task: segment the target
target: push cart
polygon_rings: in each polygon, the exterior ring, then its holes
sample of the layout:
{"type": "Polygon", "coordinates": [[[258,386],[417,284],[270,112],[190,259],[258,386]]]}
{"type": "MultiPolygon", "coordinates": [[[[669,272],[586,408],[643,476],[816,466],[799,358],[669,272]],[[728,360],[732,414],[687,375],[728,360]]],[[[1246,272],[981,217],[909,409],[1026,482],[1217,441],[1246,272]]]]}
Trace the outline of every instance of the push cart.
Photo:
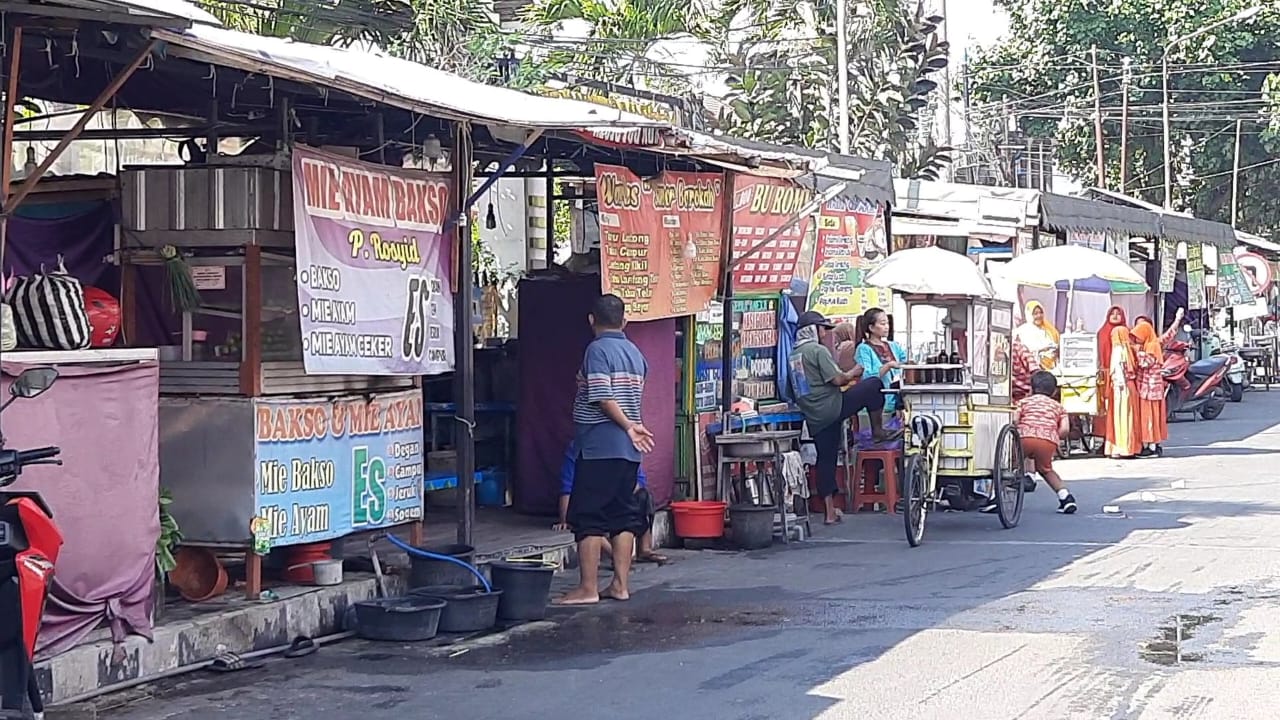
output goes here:
{"type": "Polygon", "coordinates": [[[946,326],[952,347],[965,351],[957,363],[906,366],[900,392],[905,409],[907,434],[903,478],[904,517],[907,540],[913,548],[923,541],[928,514],[937,509],[971,511],[995,509],[1004,528],[1016,527],[1024,505],[1024,457],[1014,419],[1011,398],[1011,362],[1013,311],[1011,303],[983,297],[903,294],[907,309],[905,328],[909,336],[913,307],[928,306],[946,310],[946,326]]]}
{"type": "Polygon", "coordinates": [[[1082,332],[1062,334],[1060,342],[1059,355],[1060,361],[1056,369],[1061,402],[1069,417],[1070,423],[1070,433],[1062,442],[1058,453],[1061,458],[1070,457],[1077,447],[1086,454],[1093,454],[1100,451],[1102,444],[1094,430],[1094,419],[1101,414],[1098,380],[1098,361],[1097,334],[1082,332]]]}

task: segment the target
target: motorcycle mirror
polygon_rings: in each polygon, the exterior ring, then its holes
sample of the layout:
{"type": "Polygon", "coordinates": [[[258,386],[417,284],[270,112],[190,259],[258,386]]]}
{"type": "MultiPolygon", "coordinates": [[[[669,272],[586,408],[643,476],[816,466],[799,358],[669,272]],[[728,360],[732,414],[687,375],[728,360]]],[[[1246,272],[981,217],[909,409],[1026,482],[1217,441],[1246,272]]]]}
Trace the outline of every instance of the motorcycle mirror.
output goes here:
{"type": "Polygon", "coordinates": [[[33,398],[41,394],[51,387],[59,376],[58,371],[54,368],[30,368],[22,372],[11,384],[10,392],[13,397],[26,399],[33,398]]]}

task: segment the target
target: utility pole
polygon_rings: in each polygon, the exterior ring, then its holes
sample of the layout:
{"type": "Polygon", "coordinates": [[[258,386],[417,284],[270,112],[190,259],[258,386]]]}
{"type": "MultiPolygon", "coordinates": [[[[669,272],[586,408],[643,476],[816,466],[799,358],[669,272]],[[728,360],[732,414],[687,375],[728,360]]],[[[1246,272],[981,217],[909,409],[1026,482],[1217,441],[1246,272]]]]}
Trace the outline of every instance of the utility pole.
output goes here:
{"type": "Polygon", "coordinates": [[[967,47],[964,54],[964,64],[962,70],[963,94],[963,109],[964,139],[966,150],[972,146],[972,134],[970,125],[971,119],[971,98],[970,77],[969,56],[967,47]]]}
{"type": "Polygon", "coordinates": [[[1242,119],[1237,119],[1235,138],[1231,193],[1231,224],[1233,228],[1237,227],[1238,218],[1239,196],[1239,180],[1241,165],[1242,119]]]}
{"type": "MultiPolygon", "coordinates": [[[[940,0],[941,15],[943,19],[942,24],[942,41],[948,43],[948,61],[944,69],[944,85],[945,89],[943,126],[945,139],[943,145],[950,148],[955,140],[952,134],[952,92],[953,94],[949,41],[949,17],[947,0],[940,0]]],[[[947,172],[949,179],[954,179],[954,162],[947,165],[947,172]]]]}
{"type": "Polygon", "coordinates": [[[1122,62],[1123,67],[1122,84],[1121,148],[1120,167],[1120,182],[1119,191],[1123,194],[1127,192],[1128,170],[1128,147],[1129,92],[1131,79],[1131,61],[1130,57],[1125,57],[1122,62]]]}
{"type": "Polygon", "coordinates": [[[850,120],[848,74],[847,62],[848,52],[848,43],[847,0],[836,0],[838,89],[839,147],[840,153],[847,155],[850,151],[850,120]]]}
{"type": "Polygon", "coordinates": [[[1106,189],[1105,162],[1103,140],[1103,124],[1101,110],[1100,84],[1098,66],[1097,46],[1095,44],[1092,48],[1092,56],[1091,66],[1094,94],[1095,124],[1095,134],[1097,173],[1097,186],[1102,189],[1106,189]]]}

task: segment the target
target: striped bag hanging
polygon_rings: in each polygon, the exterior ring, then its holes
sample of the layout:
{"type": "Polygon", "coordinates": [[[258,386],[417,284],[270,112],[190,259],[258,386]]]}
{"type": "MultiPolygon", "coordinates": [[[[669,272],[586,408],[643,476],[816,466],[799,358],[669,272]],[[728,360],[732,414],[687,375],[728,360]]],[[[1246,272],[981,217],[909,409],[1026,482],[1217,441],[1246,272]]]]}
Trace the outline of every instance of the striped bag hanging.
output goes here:
{"type": "Polygon", "coordinates": [[[57,269],[54,273],[45,273],[42,266],[40,274],[14,279],[6,293],[5,300],[12,307],[19,347],[58,350],[78,350],[90,347],[91,332],[82,285],[77,279],[67,273],[60,254],[57,269]]]}

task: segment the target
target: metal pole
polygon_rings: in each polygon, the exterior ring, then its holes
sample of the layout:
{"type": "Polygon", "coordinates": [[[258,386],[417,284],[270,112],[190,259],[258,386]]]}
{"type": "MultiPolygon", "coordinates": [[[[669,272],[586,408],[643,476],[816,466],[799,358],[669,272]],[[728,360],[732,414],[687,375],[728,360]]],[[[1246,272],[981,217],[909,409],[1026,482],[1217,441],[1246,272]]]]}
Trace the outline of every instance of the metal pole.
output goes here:
{"type": "Polygon", "coordinates": [[[455,354],[454,396],[455,404],[454,446],[457,453],[456,464],[458,475],[457,514],[457,540],[460,544],[473,545],[475,514],[475,460],[474,431],[475,423],[474,348],[472,314],[474,278],[472,269],[473,253],[470,224],[465,203],[470,193],[472,174],[470,127],[467,123],[455,123],[453,135],[454,204],[459,216],[456,228],[458,267],[454,312],[455,354]]]}
{"type": "Polygon", "coordinates": [[[1131,77],[1130,67],[1131,59],[1126,56],[1123,60],[1124,70],[1122,80],[1122,100],[1120,178],[1119,190],[1122,194],[1126,192],[1128,179],[1128,129],[1129,107],[1129,93],[1131,77]]]}
{"type": "Polygon", "coordinates": [[[848,154],[850,150],[850,116],[847,59],[848,53],[847,0],[836,0],[837,44],[837,56],[838,88],[839,149],[841,154],[848,154]]]}
{"type": "Polygon", "coordinates": [[[1102,189],[1106,189],[1106,175],[1104,141],[1100,83],[1098,69],[1097,47],[1095,44],[1092,48],[1091,61],[1091,68],[1094,96],[1094,116],[1096,155],[1097,186],[1102,189]]]}
{"type": "Polygon", "coordinates": [[[1241,165],[1242,120],[1237,119],[1234,149],[1234,155],[1231,192],[1231,224],[1233,228],[1237,227],[1238,218],[1239,198],[1239,180],[1241,165]]]}
{"type": "MultiPolygon", "coordinates": [[[[948,147],[953,146],[952,123],[952,93],[950,52],[948,49],[948,61],[944,69],[944,116],[943,120],[945,140],[943,144],[948,147]]],[[[942,24],[942,42],[949,42],[949,17],[947,0],[940,0],[941,15],[943,19],[942,24]]],[[[947,163],[946,167],[948,179],[954,179],[954,163],[947,163]]]]}
{"type": "Polygon", "coordinates": [[[1164,206],[1166,210],[1172,209],[1172,169],[1171,146],[1169,84],[1168,57],[1169,47],[1166,47],[1161,59],[1162,101],[1164,195],[1164,206]]]}

